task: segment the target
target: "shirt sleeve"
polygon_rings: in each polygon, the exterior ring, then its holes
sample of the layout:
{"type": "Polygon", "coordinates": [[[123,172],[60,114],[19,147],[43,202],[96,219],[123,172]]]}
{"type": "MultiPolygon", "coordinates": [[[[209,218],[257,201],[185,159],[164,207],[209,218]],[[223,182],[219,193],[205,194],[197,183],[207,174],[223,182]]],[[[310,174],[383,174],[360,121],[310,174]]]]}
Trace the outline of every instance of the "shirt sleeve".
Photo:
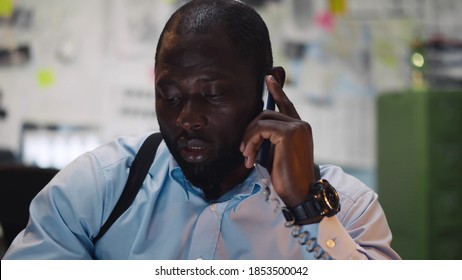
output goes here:
{"type": "Polygon", "coordinates": [[[341,221],[338,216],[326,217],[313,229],[317,232],[317,243],[322,249],[326,253],[333,259],[344,260],[391,259],[400,259],[399,255],[390,246],[392,235],[382,209],[377,200],[377,195],[372,190],[363,195],[351,205],[341,221]]]}
{"type": "Polygon", "coordinates": [[[352,259],[400,259],[399,255],[391,248],[392,234],[390,229],[384,212],[379,202],[377,193],[352,176],[345,173],[339,167],[331,166],[323,166],[321,170],[322,177],[327,179],[337,190],[339,194],[341,206],[341,210],[336,216],[323,218],[316,228],[311,227],[311,234],[315,235],[317,239],[317,244],[333,259],[351,260],[352,259]]]}
{"type": "Polygon", "coordinates": [[[93,248],[91,237],[99,228],[103,214],[101,203],[106,195],[103,187],[98,187],[105,183],[104,175],[97,161],[92,154],[88,153],[83,155],[58,173],[50,182],[32,201],[30,207],[30,218],[27,226],[15,239],[5,254],[4,259],[91,259],[93,248]]]}

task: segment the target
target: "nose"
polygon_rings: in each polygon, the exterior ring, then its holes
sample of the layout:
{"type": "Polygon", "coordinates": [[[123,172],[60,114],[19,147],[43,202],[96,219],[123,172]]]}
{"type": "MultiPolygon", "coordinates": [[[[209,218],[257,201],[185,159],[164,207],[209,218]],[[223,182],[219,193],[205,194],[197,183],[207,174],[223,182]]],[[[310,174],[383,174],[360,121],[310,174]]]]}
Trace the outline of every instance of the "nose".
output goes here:
{"type": "Polygon", "coordinates": [[[184,130],[189,131],[199,130],[203,128],[207,125],[207,119],[204,113],[205,109],[201,106],[199,101],[190,100],[190,101],[185,102],[176,122],[176,125],[182,127],[184,130]]]}

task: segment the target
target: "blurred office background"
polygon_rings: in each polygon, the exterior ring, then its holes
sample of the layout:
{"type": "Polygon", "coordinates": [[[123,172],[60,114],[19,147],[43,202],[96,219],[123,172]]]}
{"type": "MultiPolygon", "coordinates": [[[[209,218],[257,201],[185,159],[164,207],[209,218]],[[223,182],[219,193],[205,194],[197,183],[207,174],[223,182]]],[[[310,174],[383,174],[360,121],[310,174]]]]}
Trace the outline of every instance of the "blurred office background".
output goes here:
{"type": "MultiPolygon", "coordinates": [[[[267,23],[272,37],[275,64],[284,66],[288,74],[285,89],[303,118],[313,126],[316,161],[321,164],[329,163],[339,165],[378,192],[394,235],[394,246],[404,259],[462,259],[462,222],[458,208],[461,202],[462,118],[462,0],[248,0],[261,14],[267,23]]],[[[153,70],[155,48],[160,31],[170,14],[185,1],[178,0],[0,0],[0,166],[15,165],[59,170],[80,154],[121,135],[134,135],[158,128],[154,109],[153,70]]],[[[4,188],[6,183],[0,180],[0,188],[4,188]]],[[[2,201],[8,199],[2,191],[2,201]]]]}

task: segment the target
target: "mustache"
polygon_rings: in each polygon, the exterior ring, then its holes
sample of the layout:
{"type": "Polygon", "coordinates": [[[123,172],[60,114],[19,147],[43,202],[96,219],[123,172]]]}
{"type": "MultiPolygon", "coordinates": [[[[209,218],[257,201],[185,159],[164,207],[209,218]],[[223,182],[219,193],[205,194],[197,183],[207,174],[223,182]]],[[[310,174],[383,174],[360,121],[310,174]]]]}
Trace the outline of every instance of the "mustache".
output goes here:
{"type": "Polygon", "coordinates": [[[207,144],[208,145],[214,141],[205,135],[192,131],[194,132],[184,132],[180,134],[177,141],[176,142],[179,147],[187,147],[187,146],[196,144],[203,145],[207,144]]]}

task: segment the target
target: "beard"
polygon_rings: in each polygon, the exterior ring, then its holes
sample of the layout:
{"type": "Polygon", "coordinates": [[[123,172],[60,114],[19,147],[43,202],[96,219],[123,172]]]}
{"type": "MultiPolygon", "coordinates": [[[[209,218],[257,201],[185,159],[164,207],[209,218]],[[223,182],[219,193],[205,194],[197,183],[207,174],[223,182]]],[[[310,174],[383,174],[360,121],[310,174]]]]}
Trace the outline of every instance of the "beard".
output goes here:
{"type": "MultiPolygon", "coordinates": [[[[187,162],[180,154],[180,150],[176,141],[170,138],[164,136],[164,140],[172,155],[182,170],[185,176],[185,178],[195,186],[203,190],[207,199],[212,200],[216,200],[223,194],[221,187],[223,183],[229,176],[235,170],[244,163],[244,158],[239,149],[240,143],[240,138],[236,138],[234,142],[228,145],[214,145],[215,152],[213,157],[207,160],[200,162],[187,162]]],[[[182,135],[189,139],[196,138],[210,143],[212,142],[199,135],[189,135],[182,135]]],[[[163,132],[162,127],[161,130],[162,135],[169,135],[163,132]]]]}

